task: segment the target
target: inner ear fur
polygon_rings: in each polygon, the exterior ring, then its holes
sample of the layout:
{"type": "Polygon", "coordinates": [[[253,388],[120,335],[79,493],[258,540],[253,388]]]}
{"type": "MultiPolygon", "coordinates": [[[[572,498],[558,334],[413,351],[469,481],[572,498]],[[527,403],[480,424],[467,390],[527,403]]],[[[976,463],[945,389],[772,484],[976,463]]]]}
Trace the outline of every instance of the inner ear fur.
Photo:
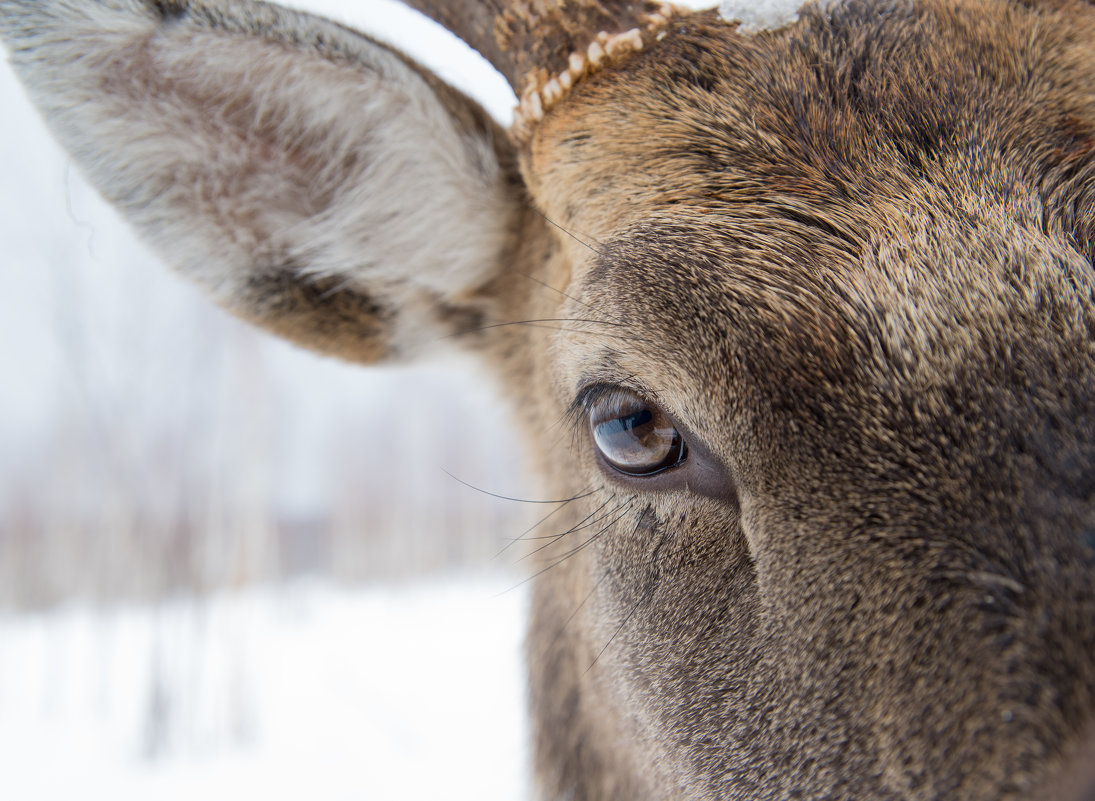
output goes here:
{"type": "Polygon", "coordinates": [[[491,313],[490,287],[512,247],[524,200],[513,149],[504,133],[474,102],[395,51],[347,28],[304,14],[250,2],[11,0],[0,6],[0,32],[35,103],[92,183],[113,202],[168,262],[209,291],[217,302],[244,318],[314,350],[368,363],[409,353],[491,313]]]}

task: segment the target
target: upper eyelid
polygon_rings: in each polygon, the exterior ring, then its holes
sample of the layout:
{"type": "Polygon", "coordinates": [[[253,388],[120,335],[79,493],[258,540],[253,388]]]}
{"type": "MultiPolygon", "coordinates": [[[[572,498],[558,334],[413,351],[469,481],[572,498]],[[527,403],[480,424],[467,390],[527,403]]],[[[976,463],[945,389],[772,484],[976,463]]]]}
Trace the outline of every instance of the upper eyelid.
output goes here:
{"type": "Polygon", "coordinates": [[[611,381],[592,379],[579,388],[565,415],[568,425],[575,434],[580,433],[586,426],[589,411],[596,402],[621,391],[636,395],[648,403],[658,408],[672,420],[676,419],[673,414],[665,410],[656,393],[638,384],[633,375],[621,381],[611,381]]]}
{"type": "Polygon", "coordinates": [[[580,420],[592,407],[596,402],[621,391],[632,392],[645,399],[648,397],[647,393],[626,383],[601,380],[590,380],[579,387],[572,402],[567,411],[567,416],[580,420]]]}

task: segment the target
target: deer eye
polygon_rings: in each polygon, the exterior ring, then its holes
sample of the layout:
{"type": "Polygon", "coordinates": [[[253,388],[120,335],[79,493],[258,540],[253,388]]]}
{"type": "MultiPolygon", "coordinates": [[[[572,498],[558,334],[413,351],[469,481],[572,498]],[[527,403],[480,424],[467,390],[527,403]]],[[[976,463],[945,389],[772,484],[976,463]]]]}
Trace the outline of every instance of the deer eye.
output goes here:
{"type": "Polygon", "coordinates": [[[598,395],[589,405],[589,419],[593,441],[605,461],[618,471],[631,476],[646,476],[658,473],[683,462],[686,457],[686,450],[682,437],[666,414],[656,406],[631,391],[620,389],[613,389],[598,395]]]}

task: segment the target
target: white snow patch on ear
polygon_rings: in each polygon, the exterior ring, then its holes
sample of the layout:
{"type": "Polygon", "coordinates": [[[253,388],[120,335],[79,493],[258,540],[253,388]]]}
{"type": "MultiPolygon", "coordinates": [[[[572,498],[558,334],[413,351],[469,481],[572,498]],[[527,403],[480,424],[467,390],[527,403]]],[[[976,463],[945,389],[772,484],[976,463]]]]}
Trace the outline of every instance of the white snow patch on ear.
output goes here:
{"type": "Polygon", "coordinates": [[[719,7],[719,14],[722,19],[729,22],[739,21],[739,30],[743,33],[754,33],[759,31],[776,29],[796,21],[803,0],[722,0],[719,7]]]}

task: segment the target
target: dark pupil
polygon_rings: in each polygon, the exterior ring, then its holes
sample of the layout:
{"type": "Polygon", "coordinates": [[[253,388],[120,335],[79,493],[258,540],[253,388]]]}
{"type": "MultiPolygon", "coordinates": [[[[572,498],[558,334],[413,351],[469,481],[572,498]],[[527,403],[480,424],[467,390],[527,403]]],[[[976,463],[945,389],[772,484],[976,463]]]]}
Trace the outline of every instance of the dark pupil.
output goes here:
{"type": "Polygon", "coordinates": [[[654,414],[648,409],[643,409],[633,414],[608,421],[602,424],[602,430],[606,436],[611,437],[624,433],[630,436],[636,436],[632,432],[637,428],[652,423],[654,414]]]}

